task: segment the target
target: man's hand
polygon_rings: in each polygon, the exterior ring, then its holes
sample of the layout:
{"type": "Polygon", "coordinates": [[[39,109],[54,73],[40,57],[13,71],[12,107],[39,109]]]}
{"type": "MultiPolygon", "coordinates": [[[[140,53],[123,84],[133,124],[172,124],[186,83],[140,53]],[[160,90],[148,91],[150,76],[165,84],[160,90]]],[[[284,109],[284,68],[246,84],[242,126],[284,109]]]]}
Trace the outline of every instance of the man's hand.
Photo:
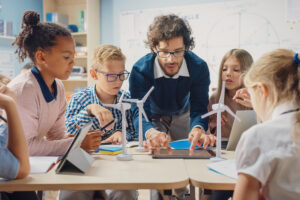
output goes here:
{"type": "Polygon", "coordinates": [[[116,132],[111,135],[111,136],[106,139],[101,142],[103,143],[107,143],[120,144],[122,141],[122,132],[120,131],[116,131],[116,132]]]}
{"type": "Polygon", "coordinates": [[[203,147],[205,150],[208,145],[213,146],[215,145],[216,139],[214,135],[210,134],[211,135],[206,135],[204,130],[198,127],[196,127],[192,129],[189,134],[188,139],[191,143],[190,150],[190,152],[193,152],[196,145],[200,147],[203,142],[203,147]]]}
{"type": "Polygon", "coordinates": [[[84,139],[81,145],[81,148],[85,150],[85,151],[89,151],[96,150],[98,149],[101,143],[101,135],[105,133],[104,132],[99,130],[92,130],[88,132],[88,134],[84,139]]]}
{"type": "Polygon", "coordinates": [[[146,136],[146,141],[144,142],[144,146],[146,150],[149,150],[156,149],[158,152],[160,148],[167,148],[168,151],[172,149],[171,148],[169,144],[170,140],[170,138],[166,133],[162,132],[159,131],[154,129],[151,129],[147,131],[146,136]]]}
{"type": "MultiPolygon", "coordinates": [[[[107,124],[113,120],[114,120],[113,116],[110,110],[107,109],[102,106],[101,106],[97,104],[91,104],[87,106],[87,111],[89,115],[94,115],[99,121],[101,127],[105,126],[107,124]]],[[[114,123],[113,123],[110,125],[105,129],[110,130],[114,127],[114,123]]]]}

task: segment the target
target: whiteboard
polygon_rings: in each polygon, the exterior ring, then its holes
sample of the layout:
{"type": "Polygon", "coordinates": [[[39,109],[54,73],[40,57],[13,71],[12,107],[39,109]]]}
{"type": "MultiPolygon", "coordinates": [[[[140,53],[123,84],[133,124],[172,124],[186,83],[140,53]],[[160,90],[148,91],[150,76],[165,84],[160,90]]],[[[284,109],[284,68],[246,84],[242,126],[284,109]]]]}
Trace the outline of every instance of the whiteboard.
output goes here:
{"type": "MultiPolygon", "coordinates": [[[[152,23],[155,16],[163,14],[169,14],[173,13],[183,18],[187,19],[192,29],[192,34],[195,39],[195,47],[192,51],[207,62],[210,71],[211,81],[210,89],[217,87],[219,65],[224,54],[232,48],[242,48],[250,52],[255,60],[264,53],[272,50],[276,48],[288,48],[298,52],[300,51],[300,11],[300,0],[231,0],[233,1],[206,3],[202,3],[198,5],[164,8],[136,10],[125,11],[120,13],[120,46],[127,58],[126,63],[126,69],[130,71],[134,63],[143,56],[151,51],[145,45],[146,37],[149,25],[152,23]]],[[[128,89],[128,82],[124,82],[124,89],[128,89]]]]}

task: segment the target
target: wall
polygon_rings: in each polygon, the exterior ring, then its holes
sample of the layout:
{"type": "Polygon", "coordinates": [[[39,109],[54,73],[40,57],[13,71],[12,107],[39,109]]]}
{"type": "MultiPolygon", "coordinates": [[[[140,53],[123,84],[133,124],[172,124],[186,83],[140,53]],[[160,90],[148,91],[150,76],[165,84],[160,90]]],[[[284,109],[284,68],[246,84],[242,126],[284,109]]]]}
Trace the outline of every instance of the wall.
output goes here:
{"type": "MultiPolygon", "coordinates": [[[[41,17],[41,21],[43,21],[42,8],[42,0],[0,0],[0,5],[1,3],[2,7],[0,10],[0,19],[2,19],[13,22],[13,35],[17,35],[20,30],[20,27],[23,13],[27,10],[33,10],[37,11],[40,15],[41,17]]],[[[18,74],[23,65],[23,63],[19,63],[17,60],[17,56],[16,58],[16,60],[13,64],[12,62],[12,66],[15,70],[15,74],[18,74]]],[[[0,50],[6,50],[14,52],[16,48],[9,45],[0,45],[0,50]]]]}
{"type": "Polygon", "coordinates": [[[227,1],[229,0],[101,0],[100,13],[101,26],[100,39],[101,44],[111,44],[115,45],[120,46],[120,38],[119,34],[120,28],[120,12],[124,11],[141,9],[156,8],[162,8],[178,6],[190,5],[209,2],[214,2],[227,1]]]}

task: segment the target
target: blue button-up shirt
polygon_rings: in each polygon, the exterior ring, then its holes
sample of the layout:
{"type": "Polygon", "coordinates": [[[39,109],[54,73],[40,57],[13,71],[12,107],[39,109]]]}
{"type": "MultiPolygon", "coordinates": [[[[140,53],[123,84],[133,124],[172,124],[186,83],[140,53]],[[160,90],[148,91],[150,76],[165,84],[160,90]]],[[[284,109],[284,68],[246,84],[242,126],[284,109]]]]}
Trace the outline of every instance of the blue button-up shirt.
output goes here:
{"type": "MultiPolygon", "coordinates": [[[[103,106],[102,103],[98,98],[96,92],[95,87],[87,87],[78,92],[73,94],[67,107],[65,115],[66,121],[67,132],[71,134],[77,134],[79,131],[76,126],[82,127],[89,122],[92,121],[93,123],[91,130],[95,130],[100,129],[100,124],[97,118],[88,114],[86,107],[91,104],[97,104],[103,106]]],[[[118,130],[122,131],[122,116],[121,112],[117,109],[112,108],[104,106],[107,109],[111,111],[113,116],[115,120],[114,128],[105,132],[102,136],[103,140],[107,138],[111,135],[118,130]]],[[[128,141],[132,140],[138,137],[133,125],[132,116],[131,110],[126,110],[126,117],[128,125],[126,131],[126,137],[128,141]]],[[[115,103],[117,103],[123,91],[119,91],[115,100],[115,103]]],[[[123,99],[130,98],[130,94],[126,91],[123,99]]]]}

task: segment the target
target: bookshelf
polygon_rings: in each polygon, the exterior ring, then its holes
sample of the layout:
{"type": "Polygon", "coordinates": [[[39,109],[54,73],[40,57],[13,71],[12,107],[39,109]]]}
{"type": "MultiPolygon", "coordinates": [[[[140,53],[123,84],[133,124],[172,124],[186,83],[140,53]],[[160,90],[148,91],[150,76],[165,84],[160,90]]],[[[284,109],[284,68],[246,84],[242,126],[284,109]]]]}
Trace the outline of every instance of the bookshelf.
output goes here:
{"type": "Polygon", "coordinates": [[[81,10],[85,10],[86,17],[85,22],[87,26],[85,32],[78,32],[72,33],[72,36],[75,41],[76,45],[76,53],[74,62],[74,66],[81,66],[85,68],[87,75],[82,77],[78,76],[70,76],[69,80],[64,80],[63,82],[65,89],[67,98],[74,92],[76,88],[85,87],[90,86],[94,84],[93,80],[90,76],[89,71],[89,67],[91,66],[93,50],[100,44],[100,0],[43,0],[43,15],[46,20],[46,13],[58,13],[68,15],[68,23],[78,25],[78,12],[81,10]],[[84,51],[80,50],[84,49],[84,51]]]}

